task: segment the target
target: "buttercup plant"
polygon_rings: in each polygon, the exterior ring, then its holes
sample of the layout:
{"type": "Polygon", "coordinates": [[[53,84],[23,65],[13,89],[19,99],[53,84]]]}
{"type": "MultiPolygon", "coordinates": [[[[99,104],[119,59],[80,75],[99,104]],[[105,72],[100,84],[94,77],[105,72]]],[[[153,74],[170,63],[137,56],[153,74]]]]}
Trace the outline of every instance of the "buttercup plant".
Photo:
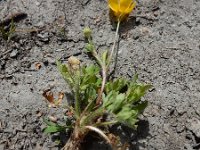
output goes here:
{"type": "Polygon", "coordinates": [[[110,133],[108,129],[110,126],[115,124],[120,123],[132,128],[136,129],[137,125],[136,124],[138,120],[138,115],[141,114],[147,105],[147,101],[142,101],[141,99],[152,85],[137,83],[137,76],[129,80],[121,77],[111,80],[108,76],[111,70],[110,65],[114,61],[113,55],[115,50],[116,40],[118,35],[120,22],[124,20],[134,8],[136,4],[135,1],[129,0],[109,0],[108,4],[117,19],[118,25],[117,25],[115,37],[113,45],[110,51],[107,50],[100,54],[96,51],[94,43],[92,39],[92,31],[88,27],[83,30],[84,35],[87,42],[85,47],[85,51],[93,56],[98,64],[86,65],[81,65],[80,61],[74,56],[70,57],[67,64],[63,64],[59,61],[57,61],[58,69],[70,88],[72,93],[74,102],[72,106],[68,106],[71,119],[67,119],[65,123],[62,125],[46,120],[45,121],[48,125],[44,131],[48,133],[61,132],[67,129],[71,130],[71,135],[63,149],[66,150],[79,150],[86,135],[91,131],[95,132],[98,134],[110,144],[113,149],[117,149],[121,147],[121,149],[125,148],[118,137],[110,133]]]}

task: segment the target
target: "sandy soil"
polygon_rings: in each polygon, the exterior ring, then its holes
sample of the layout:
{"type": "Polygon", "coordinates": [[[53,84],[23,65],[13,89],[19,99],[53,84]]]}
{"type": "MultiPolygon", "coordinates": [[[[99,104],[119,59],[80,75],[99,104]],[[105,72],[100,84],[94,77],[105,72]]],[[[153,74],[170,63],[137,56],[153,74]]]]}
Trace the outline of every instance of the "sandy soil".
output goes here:
{"type": "MultiPolygon", "coordinates": [[[[12,0],[0,0],[0,17],[5,18],[10,15],[19,12],[24,12],[28,15],[26,19],[20,20],[17,24],[17,31],[9,43],[0,38],[0,78],[1,82],[0,89],[0,149],[4,150],[61,149],[55,141],[61,137],[61,143],[67,140],[61,135],[48,136],[42,133],[44,126],[42,118],[50,114],[57,115],[63,113],[55,109],[52,110],[48,109],[47,104],[42,96],[44,90],[50,89],[56,93],[62,91],[67,93],[68,89],[57,70],[55,63],[56,58],[65,61],[70,55],[75,55],[81,59],[84,63],[89,63],[87,55],[83,53],[84,43],[84,39],[82,35],[82,30],[85,26],[89,26],[93,31],[94,35],[94,39],[99,51],[106,48],[110,48],[114,35],[114,31],[108,16],[108,9],[106,0],[12,0]],[[36,69],[35,64],[40,63],[42,68],[36,69]]],[[[200,45],[199,41],[200,33],[200,0],[140,0],[135,11],[131,15],[129,20],[121,26],[120,32],[121,36],[119,50],[119,56],[116,76],[123,75],[129,78],[138,72],[140,81],[150,83],[155,87],[144,97],[149,100],[149,105],[140,119],[138,131],[132,131],[124,127],[114,127],[113,131],[121,134],[122,139],[127,141],[132,145],[130,150],[193,150],[200,149],[200,45]]],[[[94,139],[94,141],[86,141],[86,149],[110,149],[100,139],[94,139]]]]}

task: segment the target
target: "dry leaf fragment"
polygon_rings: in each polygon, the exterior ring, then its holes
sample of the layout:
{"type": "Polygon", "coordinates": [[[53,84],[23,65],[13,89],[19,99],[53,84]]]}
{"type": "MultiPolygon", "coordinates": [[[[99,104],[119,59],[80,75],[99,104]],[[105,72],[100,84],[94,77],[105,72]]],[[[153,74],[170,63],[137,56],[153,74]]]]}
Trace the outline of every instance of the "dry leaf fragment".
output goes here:
{"type": "Polygon", "coordinates": [[[68,117],[73,117],[73,112],[71,111],[67,111],[66,114],[68,117]]]}
{"type": "Polygon", "coordinates": [[[36,70],[39,70],[41,67],[41,65],[38,61],[35,65],[36,70]]]}
{"type": "Polygon", "coordinates": [[[58,95],[58,99],[57,104],[61,104],[62,101],[64,97],[64,93],[63,92],[59,92],[58,95]]]}
{"type": "Polygon", "coordinates": [[[58,94],[58,98],[56,101],[53,94],[54,93],[50,91],[50,89],[47,90],[46,89],[43,93],[43,95],[48,102],[50,103],[49,107],[55,107],[60,105],[64,97],[64,93],[63,92],[59,92],[58,94]]]}
{"type": "Polygon", "coordinates": [[[48,89],[49,90],[45,90],[43,93],[43,95],[50,104],[50,106],[56,107],[55,106],[55,104],[53,92],[52,92],[48,89]]]}

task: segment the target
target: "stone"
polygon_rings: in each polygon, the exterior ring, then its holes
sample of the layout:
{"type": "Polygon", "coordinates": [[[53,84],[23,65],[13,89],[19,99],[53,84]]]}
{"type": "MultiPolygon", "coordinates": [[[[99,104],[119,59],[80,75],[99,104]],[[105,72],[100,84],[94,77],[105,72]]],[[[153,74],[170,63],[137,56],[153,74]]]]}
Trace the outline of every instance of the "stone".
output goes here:
{"type": "Polygon", "coordinates": [[[10,54],[11,59],[12,58],[15,58],[18,54],[18,50],[16,49],[14,49],[10,54]]]}
{"type": "Polygon", "coordinates": [[[200,138],[200,120],[196,119],[198,118],[194,118],[190,120],[189,121],[189,125],[186,127],[194,134],[196,134],[194,135],[198,138],[200,138]]]}
{"type": "Polygon", "coordinates": [[[49,40],[49,33],[47,32],[43,33],[41,33],[37,35],[40,39],[40,41],[44,42],[48,42],[49,40]]]}
{"type": "Polygon", "coordinates": [[[35,26],[41,28],[45,26],[45,23],[42,21],[38,22],[35,26]]]}

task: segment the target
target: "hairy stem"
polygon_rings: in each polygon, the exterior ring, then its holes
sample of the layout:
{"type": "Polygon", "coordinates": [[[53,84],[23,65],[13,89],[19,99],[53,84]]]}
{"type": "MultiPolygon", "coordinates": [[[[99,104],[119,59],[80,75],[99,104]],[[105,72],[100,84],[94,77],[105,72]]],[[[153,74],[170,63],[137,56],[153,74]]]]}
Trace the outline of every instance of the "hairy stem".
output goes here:
{"type": "Polygon", "coordinates": [[[81,142],[82,143],[85,136],[87,135],[88,131],[86,130],[81,130],[80,126],[77,124],[76,124],[72,134],[71,135],[64,147],[63,150],[80,150],[81,146],[81,142]]]}
{"type": "Polygon", "coordinates": [[[72,137],[70,137],[64,147],[63,150],[80,150],[81,142],[78,140],[76,140],[72,137]]]}
{"type": "MultiPolygon", "coordinates": [[[[119,19],[117,25],[117,26],[115,34],[114,42],[112,48],[108,59],[108,63],[107,66],[109,67],[110,64],[114,53],[117,40],[119,31],[120,23],[119,19]]],[[[114,60],[115,60],[115,59],[114,58],[114,60]]]]}
{"type": "Polygon", "coordinates": [[[100,105],[102,100],[102,95],[105,87],[107,76],[107,69],[105,65],[106,64],[103,64],[102,69],[102,76],[103,80],[102,78],[102,83],[100,91],[98,94],[97,100],[96,103],[98,105],[100,105]]]}
{"type": "Polygon", "coordinates": [[[95,58],[97,62],[100,66],[102,66],[102,62],[100,58],[99,59],[99,55],[98,55],[96,50],[93,50],[92,54],[95,58]]]}
{"type": "MultiPolygon", "coordinates": [[[[103,77],[100,93],[99,91],[98,97],[96,103],[98,105],[100,105],[102,102],[102,96],[105,86],[107,78],[108,70],[109,70],[109,66],[111,62],[115,49],[116,44],[118,36],[120,24],[120,21],[118,21],[116,30],[115,35],[115,36],[112,48],[109,56],[107,64],[101,63],[102,71],[102,79],[103,77]]],[[[114,63],[115,66],[116,63],[116,57],[114,60],[115,65],[114,63]]],[[[117,57],[117,55],[114,56],[117,57]]]]}
{"type": "Polygon", "coordinates": [[[77,73],[75,83],[75,87],[73,88],[75,88],[74,92],[75,96],[75,109],[76,117],[79,118],[80,114],[80,88],[79,90],[80,86],[80,70],[78,70],[77,73]]]}
{"type": "Polygon", "coordinates": [[[109,122],[102,122],[94,124],[94,126],[103,126],[115,124],[119,121],[111,121],[109,122]]]}

